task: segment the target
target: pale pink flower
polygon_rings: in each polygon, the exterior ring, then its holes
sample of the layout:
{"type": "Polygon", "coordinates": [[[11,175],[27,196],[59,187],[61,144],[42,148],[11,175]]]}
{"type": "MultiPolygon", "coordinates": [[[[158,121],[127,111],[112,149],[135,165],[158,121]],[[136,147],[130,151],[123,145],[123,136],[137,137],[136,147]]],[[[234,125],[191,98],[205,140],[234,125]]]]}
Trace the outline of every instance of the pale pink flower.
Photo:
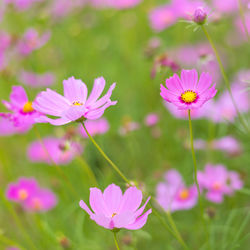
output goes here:
{"type": "Polygon", "coordinates": [[[159,204],[164,210],[173,212],[179,210],[186,210],[190,209],[196,205],[197,203],[198,197],[198,193],[196,188],[195,185],[189,186],[191,187],[186,187],[181,176],[178,171],[174,170],[169,170],[165,175],[165,181],[161,182],[157,185],[156,196],[157,201],[159,204]]]}
{"type": "Polygon", "coordinates": [[[89,208],[82,199],[79,204],[81,208],[87,212],[92,220],[93,220],[99,225],[110,230],[124,228],[131,230],[136,230],[142,228],[145,224],[147,220],[148,216],[152,211],[151,208],[143,214],[143,212],[150,198],[150,196],[144,204],[140,209],[139,207],[142,201],[143,196],[141,190],[139,190],[135,187],[129,187],[123,195],[120,187],[114,184],[110,184],[103,192],[97,188],[90,188],[90,193],[89,202],[93,212],[89,208]]]}
{"type": "Polygon", "coordinates": [[[8,118],[9,120],[13,122],[14,126],[16,126],[18,131],[19,129],[21,132],[24,128],[24,130],[31,128],[34,123],[35,123],[35,119],[40,117],[42,116],[40,112],[35,111],[33,107],[33,103],[29,101],[26,93],[22,86],[12,86],[12,91],[10,95],[10,102],[4,101],[2,101],[6,108],[12,112],[10,113],[0,113],[0,117],[8,118]]]}
{"type": "Polygon", "coordinates": [[[58,165],[65,165],[71,162],[76,156],[82,154],[83,150],[82,146],[78,143],[58,138],[52,137],[48,137],[43,139],[43,144],[39,141],[35,141],[30,144],[27,151],[27,155],[31,162],[43,162],[47,163],[51,165],[54,163],[58,165]]]}
{"type": "Polygon", "coordinates": [[[208,164],[205,166],[205,170],[204,172],[198,171],[198,181],[201,188],[201,189],[205,190],[206,194],[206,198],[211,201],[216,203],[220,203],[223,202],[224,196],[225,195],[233,195],[235,191],[240,189],[243,187],[243,183],[239,176],[237,172],[232,171],[228,171],[225,166],[221,165],[214,165],[208,164]]]}
{"type": "Polygon", "coordinates": [[[40,36],[38,32],[35,29],[31,28],[25,32],[23,36],[20,40],[17,45],[17,50],[18,50],[20,54],[25,56],[30,54],[31,52],[40,48],[45,45],[48,41],[50,39],[51,35],[50,31],[48,31],[44,33],[40,36]]]}
{"type": "Polygon", "coordinates": [[[213,7],[217,12],[224,13],[230,13],[238,11],[238,3],[237,1],[239,0],[225,0],[227,1],[219,0],[212,0],[213,7]]]}
{"type": "Polygon", "coordinates": [[[104,78],[102,77],[95,79],[93,89],[88,98],[87,99],[88,91],[87,86],[80,80],[78,80],[73,77],[63,81],[64,89],[64,97],[53,90],[49,89],[40,93],[37,97],[33,105],[36,110],[45,114],[58,117],[60,118],[56,119],[52,119],[48,117],[43,117],[37,120],[39,122],[48,122],[53,125],[63,125],[80,119],[83,120],[87,119],[94,120],[100,118],[103,114],[107,107],[114,105],[118,102],[114,101],[111,101],[110,98],[113,90],[116,84],[112,84],[107,93],[107,94],[98,100],[104,89],[106,83],[104,78]]]}
{"type": "Polygon", "coordinates": [[[0,53],[2,53],[10,47],[11,43],[11,34],[10,36],[7,32],[1,31],[0,34],[0,53]]]}
{"type": "Polygon", "coordinates": [[[206,102],[214,97],[217,91],[215,88],[215,84],[212,85],[212,80],[211,76],[207,73],[202,73],[198,82],[198,72],[194,69],[192,70],[182,70],[181,74],[181,78],[176,74],[166,80],[166,89],[161,83],[161,95],[163,99],[173,104],[179,108],[177,109],[184,110],[188,110],[186,109],[193,110],[199,108],[206,102]]]}
{"type": "Polygon", "coordinates": [[[33,88],[48,86],[52,85],[55,81],[55,77],[54,74],[49,72],[41,74],[37,74],[30,71],[24,71],[24,70],[20,72],[18,76],[18,80],[22,83],[28,86],[35,87],[33,88]]]}
{"type": "MultiPolygon", "coordinates": [[[[100,134],[104,134],[109,130],[109,126],[110,127],[108,122],[107,119],[103,118],[96,120],[88,120],[84,123],[87,129],[91,136],[94,136],[100,134]]],[[[79,125],[79,130],[82,136],[86,138],[88,138],[88,136],[85,131],[82,125],[79,125]]]]}
{"type": "Polygon", "coordinates": [[[150,126],[149,127],[153,126],[157,124],[159,120],[159,117],[157,113],[149,113],[145,118],[144,122],[146,126],[150,126]]]}
{"type": "Polygon", "coordinates": [[[128,119],[129,120],[124,120],[123,124],[122,125],[119,129],[119,134],[123,136],[127,135],[130,132],[138,130],[140,128],[140,124],[138,122],[132,121],[128,119]]]}

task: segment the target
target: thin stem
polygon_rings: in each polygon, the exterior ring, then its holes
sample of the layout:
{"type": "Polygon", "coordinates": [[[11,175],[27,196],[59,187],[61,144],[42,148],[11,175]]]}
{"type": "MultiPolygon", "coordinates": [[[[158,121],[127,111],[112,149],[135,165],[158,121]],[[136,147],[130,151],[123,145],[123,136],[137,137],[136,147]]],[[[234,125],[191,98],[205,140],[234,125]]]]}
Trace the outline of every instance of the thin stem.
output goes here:
{"type": "Polygon", "coordinates": [[[117,233],[115,232],[113,232],[114,238],[115,243],[117,250],[120,250],[118,243],[117,237],[117,233]]]}
{"type": "Polygon", "coordinates": [[[98,183],[94,174],[91,168],[87,163],[84,158],[80,157],[77,157],[77,159],[81,165],[83,169],[87,174],[90,180],[91,184],[97,187],[98,187],[98,183]]]}
{"type": "Polygon", "coordinates": [[[4,205],[5,205],[9,212],[13,218],[20,231],[21,231],[27,243],[31,248],[32,249],[37,250],[36,246],[34,244],[30,238],[28,233],[26,231],[24,226],[23,226],[21,221],[16,213],[16,212],[13,208],[8,202],[5,198],[1,189],[0,190],[0,196],[4,205]]]}
{"type": "Polygon", "coordinates": [[[67,184],[69,188],[75,196],[77,199],[79,196],[78,194],[71,183],[58,164],[56,164],[56,163],[51,156],[46,147],[42,138],[39,133],[39,132],[35,126],[34,125],[34,130],[38,139],[40,142],[43,148],[49,159],[55,167],[60,176],[64,179],[65,183],[67,184]]]}
{"type": "Polygon", "coordinates": [[[244,9],[243,11],[241,0],[238,0],[238,3],[240,15],[244,30],[248,40],[248,42],[250,42],[250,38],[248,30],[246,23],[244,12],[244,9]]]}
{"type": "Polygon", "coordinates": [[[229,81],[225,72],[225,70],[218,52],[212,39],[204,25],[201,25],[201,27],[212,48],[216,57],[217,61],[219,65],[220,70],[226,86],[228,90],[230,97],[234,106],[240,120],[242,124],[246,130],[247,131],[249,130],[248,126],[245,120],[241,114],[238,108],[234,98],[232,94],[232,93],[229,81]]]}
{"type": "Polygon", "coordinates": [[[131,184],[130,182],[125,176],[119,169],[115,163],[113,163],[113,162],[104,152],[94,139],[89,133],[83,121],[82,123],[83,127],[88,136],[94,145],[101,154],[105,159],[111,166],[120,176],[126,183],[130,185],[131,184]]]}

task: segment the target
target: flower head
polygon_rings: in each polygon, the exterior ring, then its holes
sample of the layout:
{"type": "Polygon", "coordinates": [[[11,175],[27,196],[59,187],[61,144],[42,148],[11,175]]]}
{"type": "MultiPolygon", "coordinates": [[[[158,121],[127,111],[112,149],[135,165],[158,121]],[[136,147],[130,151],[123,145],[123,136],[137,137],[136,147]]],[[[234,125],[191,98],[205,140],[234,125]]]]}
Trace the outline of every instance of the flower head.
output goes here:
{"type": "Polygon", "coordinates": [[[69,123],[80,119],[83,120],[87,119],[94,120],[100,118],[103,114],[106,108],[117,103],[116,101],[111,101],[110,99],[112,92],[115,87],[115,83],[111,85],[106,95],[98,100],[105,86],[105,81],[103,77],[95,79],[93,89],[88,98],[87,99],[88,90],[86,85],[80,80],[78,80],[72,77],[67,80],[63,80],[64,90],[64,96],[61,95],[50,89],[42,92],[38,95],[34,103],[34,107],[36,110],[48,115],[59,117],[58,119],[52,119],[48,117],[44,117],[36,121],[41,122],[48,122],[53,125],[61,125],[69,123]]]}
{"type": "Polygon", "coordinates": [[[176,74],[168,79],[166,79],[166,88],[161,84],[161,95],[163,99],[177,106],[179,109],[184,110],[191,109],[189,110],[200,108],[205,102],[214,97],[217,91],[215,88],[215,84],[212,86],[212,80],[211,76],[207,73],[202,73],[198,82],[198,72],[194,69],[192,70],[182,70],[181,74],[181,78],[176,74]]]}
{"type": "Polygon", "coordinates": [[[204,172],[199,171],[198,174],[198,181],[201,188],[206,190],[206,198],[211,201],[216,203],[220,203],[223,201],[224,195],[231,195],[233,194],[235,190],[239,190],[243,187],[243,183],[239,176],[236,172],[232,171],[228,171],[225,166],[221,165],[213,165],[207,164],[204,172]]]}
{"type": "Polygon", "coordinates": [[[81,154],[83,150],[82,146],[78,143],[73,142],[58,138],[50,137],[46,137],[48,138],[43,139],[43,145],[40,141],[36,141],[32,142],[27,151],[28,158],[33,162],[45,162],[49,164],[52,164],[51,160],[52,161],[59,165],[64,165],[70,163],[76,155],[80,155],[81,154]]]}
{"type": "Polygon", "coordinates": [[[110,184],[102,193],[100,189],[96,188],[90,188],[90,196],[89,200],[93,213],[89,208],[84,201],[80,200],[80,207],[84,210],[89,214],[91,219],[93,220],[99,225],[110,230],[124,228],[131,230],[136,230],[142,228],[145,224],[147,220],[148,216],[152,211],[151,208],[143,214],[143,212],[150,198],[150,196],[144,205],[140,209],[139,207],[142,201],[142,192],[135,187],[129,187],[123,195],[120,187],[114,184],[110,184]]]}
{"type": "Polygon", "coordinates": [[[10,95],[10,102],[4,101],[2,101],[6,108],[12,112],[10,113],[0,113],[0,116],[6,118],[13,123],[14,126],[17,127],[17,130],[23,131],[27,130],[32,127],[32,126],[35,122],[35,119],[42,116],[43,115],[35,110],[34,111],[33,102],[29,101],[26,93],[22,86],[12,86],[12,91],[10,95]]]}
{"type": "Polygon", "coordinates": [[[144,122],[146,126],[150,126],[149,127],[153,126],[157,124],[159,120],[159,117],[157,113],[149,113],[145,118],[144,122]]]}
{"type": "Polygon", "coordinates": [[[169,170],[165,175],[165,181],[158,184],[157,187],[157,193],[156,198],[158,202],[166,211],[170,211],[173,212],[179,210],[185,210],[190,209],[196,205],[198,197],[197,189],[196,189],[195,185],[188,187],[185,185],[180,174],[175,170],[169,170]]]}
{"type": "Polygon", "coordinates": [[[194,12],[193,17],[193,21],[196,23],[201,25],[205,23],[207,18],[207,14],[204,8],[201,7],[197,8],[194,12]]]}

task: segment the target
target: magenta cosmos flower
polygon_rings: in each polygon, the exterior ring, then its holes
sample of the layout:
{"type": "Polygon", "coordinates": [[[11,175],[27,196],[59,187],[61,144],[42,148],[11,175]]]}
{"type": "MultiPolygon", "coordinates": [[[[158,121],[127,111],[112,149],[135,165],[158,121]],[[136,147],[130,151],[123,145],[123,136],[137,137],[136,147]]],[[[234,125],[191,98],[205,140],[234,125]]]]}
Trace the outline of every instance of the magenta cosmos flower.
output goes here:
{"type": "Polygon", "coordinates": [[[33,106],[38,111],[48,115],[60,117],[57,119],[52,119],[48,117],[44,117],[36,121],[41,122],[48,122],[53,125],[61,125],[65,124],[81,119],[87,119],[94,120],[100,118],[103,114],[106,108],[117,103],[116,101],[111,101],[110,99],[112,92],[115,87],[115,83],[111,85],[106,95],[98,100],[105,86],[105,79],[102,77],[95,79],[93,89],[88,98],[87,99],[88,90],[86,85],[80,80],[78,80],[73,77],[63,81],[64,89],[64,96],[61,95],[50,89],[47,90],[40,93],[36,99],[33,106]]]}
{"type": "Polygon", "coordinates": [[[7,199],[21,204],[24,209],[28,211],[37,212],[47,211],[53,208],[57,203],[57,199],[54,193],[49,190],[41,188],[40,187],[37,182],[34,178],[22,178],[24,177],[20,178],[19,179],[17,183],[10,183],[7,188],[6,195],[7,199]]]}
{"type": "Polygon", "coordinates": [[[83,150],[82,146],[78,143],[69,141],[63,139],[51,137],[48,137],[43,139],[43,145],[40,141],[36,141],[32,142],[27,151],[28,158],[33,162],[44,162],[52,165],[51,158],[56,164],[60,165],[64,165],[70,163],[76,156],[82,154],[83,150]],[[46,150],[44,148],[45,146],[46,150]]]}
{"type": "Polygon", "coordinates": [[[35,111],[33,107],[33,103],[29,101],[26,93],[22,86],[12,86],[12,91],[10,95],[10,102],[4,101],[2,101],[6,108],[12,112],[13,113],[0,113],[0,117],[1,116],[10,120],[9,121],[13,122],[14,126],[17,127],[17,130],[24,131],[32,127],[32,126],[35,122],[35,119],[42,116],[39,112],[35,111]]]}
{"type": "Polygon", "coordinates": [[[225,166],[221,165],[215,165],[207,164],[204,172],[199,171],[198,174],[198,181],[200,186],[202,190],[206,189],[206,198],[211,201],[216,203],[220,203],[223,201],[224,195],[233,195],[235,190],[239,190],[243,187],[243,183],[241,179],[240,178],[238,173],[233,171],[228,171],[225,166]]]}
{"type": "Polygon", "coordinates": [[[186,110],[190,109],[190,110],[199,108],[206,102],[210,99],[214,97],[217,91],[215,88],[215,84],[212,86],[212,80],[211,76],[207,73],[202,73],[198,82],[198,72],[194,69],[192,70],[182,70],[181,74],[181,78],[176,74],[166,80],[166,88],[161,84],[161,93],[160,93],[164,100],[173,104],[177,106],[181,110],[186,110]]]}
{"type": "Polygon", "coordinates": [[[120,187],[114,184],[110,184],[102,193],[100,189],[96,188],[90,188],[90,195],[89,202],[93,212],[89,208],[84,201],[80,200],[80,207],[84,210],[89,214],[91,219],[93,220],[99,225],[110,230],[115,229],[125,228],[131,230],[136,230],[142,228],[145,224],[147,220],[148,216],[152,211],[150,208],[146,213],[142,214],[150,198],[150,196],[144,204],[140,209],[139,207],[142,201],[142,192],[135,187],[129,187],[123,195],[120,187]]]}
{"type": "MultiPolygon", "coordinates": [[[[108,122],[107,119],[103,118],[97,120],[91,121],[93,120],[87,120],[85,123],[85,125],[87,129],[91,136],[94,136],[100,134],[104,134],[109,130],[109,126],[110,127],[108,122]]],[[[80,133],[84,138],[88,138],[88,136],[85,131],[82,125],[80,125],[79,128],[80,133]]]]}
{"type": "Polygon", "coordinates": [[[196,205],[198,197],[198,193],[196,188],[194,184],[190,187],[186,187],[186,186],[183,181],[181,175],[175,170],[169,170],[165,175],[165,181],[158,184],[157,187],[157,191],[156,198],[159,204],[164,210],[173,212],[179,210],[186,210],[190,209],[196,205]]]}

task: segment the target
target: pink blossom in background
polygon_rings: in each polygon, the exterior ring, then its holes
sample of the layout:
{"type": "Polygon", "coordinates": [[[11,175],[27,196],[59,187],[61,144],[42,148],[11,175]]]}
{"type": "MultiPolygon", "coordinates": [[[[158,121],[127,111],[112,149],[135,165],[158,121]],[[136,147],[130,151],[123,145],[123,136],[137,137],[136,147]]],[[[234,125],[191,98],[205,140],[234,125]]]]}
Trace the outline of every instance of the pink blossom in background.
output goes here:
{"type": "Polygon", "coordinates": [[[13,4],[17,10],[18,9],[19,11],[23,11],[28,9],[32,7],[34,3],[42,2],[44,0],[3,0],[8,4],[13,4]]]}
{"type": "Polygon", "coordinates": [[[37,182],[34,178],[26,178],[22,177],[16,182],[18,183],[11,183],[9,184],[7,189],[6,194],[7,199],[12,201],[19,202],[24,202],[24,201],[29,199],[39,188],[39,186],[37,182]]]}
{"type": "Polygon", "coordinates": [[[39,141],[35,141],[30,144],[27,151],[27,155],[30,161],[35,162],[44,162],[51,165],[53,164],[53,162],[59,165],[65,165],[71,162],[76,156],[81,154],[83,152],[83,148],[82,147],[79,143],[67,141],[66,140],[52,137],[48,137],[43,139],[43,144],[39,141]]]}
{"type": "MultiPolygon", "coordinates": [[[[237,113],[233,104],[230,96],[228,92],[229,91],[225,91],[217,100],[214,104],[210,106],[210,110],[208,110],[207,115],[207,117],[217,123],[226,122],[233,122],[237,116],[237,113]]],[[[242,113],[248,112],[250,107],[249,102],[249,92],[248,92],[237,83],[235,83],[231,85],[232,94],[239,110],[242,113]]]]}
{"type": "Polygon", "coordinates": [[[173,212],[179,210],[186,210],[190,209],[196,205],[197,203],[198,197],[198,193],[196,188],[195,185],[189,186],[191,187],[186,187],[185,183],[184,183],[182,178],[178,171],[174,170],[169,170],[165,175],[165,181],[158,184],[156,190],[156,197],[157,201],[159,204],[164,210],[173,212]]]}
{"type": "Polygon", "coordinates": [[[225,195],[233,195],[235,191],[240,189],[243,187],[243,183],[238,173],[233,171],[228,171],[225,166],[221,165],[216,165],[206,164],[204,172],[198,171],[198,181],[201,188],[202,189],[206,192],[206,198],[211,201],[216,203],[220,203],[223,202],[224,196],[225,195]]]}
{"type": "Polygon", "coordinates": [[[11,35],[6,32],[2,31],[0,31],[0,53],[6,52],[4,51],[9,48],[11,44],[11,35]]]}
{"type": "Polygon", "coordinates": [[[51,37],[51,33],[52,32],[48,31],[44,33],[40,36],[36,29],[30,28],[25,32],[23,36],[19,41],[17,45],[17,49],[20,54],[26,56],[30,54],[31,52],[40,48],[46,44],[50,38],[51,37]]]}
{"type": "Polygon", "coordinates": [[[4,250],[20,250],[20,248],[14,247],[8,247],[4,250]]]}
{"type": "Polygon", "coordinates": [[[47,189],[41,188],[37,182],[34,178],[28,178],[22,177],[16,182],[18,183],[10,183],[7,188],[6,192],[6,196],[8,200],[16,202],[20,204],[26,211],[35,212],[40,212],[47,211],[53,208],[57,203],[57,199],[54,193],[51,191],[47,189]]]}
{"type": "Polygon", "coordinates": [[[195,149],[207,150],[207,149],[211,148],[211,149],[223,151],[227,153],[232,156],[240,154],[242,150],[240,144],[234,137],[228,136],[211,141],[212,142],[206,142],[205,140],[199,139],[194,140],[194,145],[195,149]]]}
{"type": "Polygon", "coordinates": [[[49,86],[55,83],[55,78],[54,74],[49,72],[42,74],[38,74],[28,71],[24,71],[24,70],[20,72],[18,76],[18,80],[22,83],[28,86],[35,87],[33,88],[49,86]]]}
{"type": "Polygon", "coordinates": [[[223,13],[228,13],[237,12],[238,10],[238,0],[225,0],[227,1],[219,0],[212,0],[212,4],[214,9],[215,9],[215,11],[223,13]]]}
{"type": "MultiPolygon", "coordinates": [[[[110,127],[108,122],[107,119],[103,118],[96,120],[88,120],[84,123],[87,129],[91,136],[94,136],[100,134],[104,134],[109,130],[109,126],[110,127]]],[[[88,138],[88,136],[85,131],[82,125],[79,125],[79,129],[80,133],[83,137],[88,138]]]]}
{"type": "Polygon", "coordinates": [[[103,192],[97,188],[90,188],[90,195],[89,200],[90,206],[93,211],[91,211],[84,201],[81,200],[79,204],[81,208],[87,212],[90,216],[90,219],[94,221],[99,225],[103,227],[111,230],[116,229],[123,228],[131,230],[136,230],[142,228],[145,224],[147,220],[148,216],[152,211],[151,208],[143,214],[143,212],[147,204],[150,199],[150,197],[146,200],[145,204],[140,208],[143,196],[141,190],[139,190],[135,187],[129,187],[123,195],[120,187],[114,184],[110,184],[103,192]]]}
{"type": "Polygon", "coordinates": [[[53,125],[63,125],[79,119],[86,119],[95,120],[101,117],[106,109],[110,106],[115,105],[118,101],[111,101],[110,97],[114,88],[116,84],[112,84],[107,93],[107,94],[102,97],[98,100],[104,89],[106,83],[104,78],[102,77],[95,79],[93,88],[88,98],[87,99],[88,91],[87,86],[80,80],[78,80],[72,77],[67,80],[63,80],[64,90],[64,96],[61,95],[52,90],[48,89],[40,93],[37,97],[34,103],[34,108],[38,111],[48,115],[59,117],[58,119],[52,119],[48,117],[42,117],[41,119],[37,119],[38,122],[48,122],[53,125]]]}
{"type": "Polygon", "coordinates": [[[149,113],[145,118],[144,122],[146,126],[153,126],[157,124],[159,120],[159,117],[157,113],[149,113]]]}
{"type": "Polygon", "coordinates": [[[24,124],[22,127],[21,123],[18,127],[14,125],[13,121],[11,121],[11,118],[7,117],[0,117],[0,136],[10,136],[16,134],[20,134],[24,133],[28,131],[30,127],[28,124],[28,126],[24,124]]]}
{"type": "Polygon", "coordinates": [[[100,8],[109,8],[120,9],[124,9],[131,8],[139,4],[142,0],[90,0],[89,2],[93,7],[100,8]]]}
{"type": "MultiPolygon", "coordinates": [[[[240,16],[238,16],[235,21],[235,24],[237,32],[242,36],[242,39],[240,40],[243,40],[247,41],[247,37],[245,29],[240,16]]],[[[247,31],[248,31],[248,35],[250,32],[250,13],[248,10],[248,12],[244,14],[244,18],[247,31]]],[[[239,40],[239,37],[238,38],[239,40]]]]}
{"type": "Polygon", "coordinates": [[[122,125],[119,129],[119,134],[123,136],[127,135],[130,132],[138,130],[140,128],[140,124],[137,122],[129,120],[131,119],[126,119],[126,117],[122,123],[122,125]]]}
{"type": "Polygon", "coordinates": [[[245,87],[249,86],[250,80],[250,70],[246,69],[242,69],[244,70],[240,70],[236,76],[235,77],[234,83],[235,82],[239,83],[237,84],[243,87],[245,87]]]}
{"type": "Polygon", "coordinates": [[[8,118],[9,120],[13,122],[13,125],[17,127],[17,130],[25,130],[31,128],[34,123],[35,123],[35,119],[40,117],[42,116],[40,112],[35,111],[33,107],[33,103],[29,101],[26,93],[23,87],[19,86],[12,86],[12,91],[10,95],[10,102],[4,101],[2,101],[5,106],[12,113],[0,113],[0,117],[8,118]]]}
{"type": "Polygon", "coordinates": [[[193,110],[199,108],[206,102],[214,97],[217,91],[215,88],[215,84],[212,85],[212,80],[211,76],[207,73],[202,73],[198,82],[198,72],[194,69],[192,70],[182,70],[181,74],[181,78],[176,74],[166,80],[166,89],[161,83],[161,89],[160,87],[161,92],[160,94],[164,100],[177,106],[181,110],[193,110]]]}

